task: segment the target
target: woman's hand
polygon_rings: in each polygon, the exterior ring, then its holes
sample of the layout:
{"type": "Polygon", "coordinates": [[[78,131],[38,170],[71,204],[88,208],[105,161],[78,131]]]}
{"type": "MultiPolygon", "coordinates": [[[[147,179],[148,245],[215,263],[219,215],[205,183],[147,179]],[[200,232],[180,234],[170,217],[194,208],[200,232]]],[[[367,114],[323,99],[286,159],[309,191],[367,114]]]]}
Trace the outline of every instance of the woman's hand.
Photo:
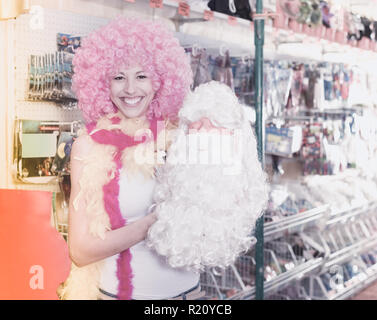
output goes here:
{"type": "Polygon", "coordinates": [[[146,228],[150,229],[148,228],[157,221],[157,217],[156,212],[153,212],[151,213],[144,217],[144,218],[146,221],[147,226],[149,226],[146,228]]]}

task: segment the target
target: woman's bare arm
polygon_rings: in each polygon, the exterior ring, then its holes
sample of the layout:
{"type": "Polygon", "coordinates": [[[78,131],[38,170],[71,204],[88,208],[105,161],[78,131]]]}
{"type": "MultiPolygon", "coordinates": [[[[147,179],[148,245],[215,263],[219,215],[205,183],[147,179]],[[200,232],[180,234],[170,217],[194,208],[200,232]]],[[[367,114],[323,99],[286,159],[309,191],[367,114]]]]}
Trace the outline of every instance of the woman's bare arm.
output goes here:
{"type": "Polygon", "coordinates": [[[85,204],[83,199],[80,199],[76,210],[72,204],[80,190],[79,182],[84,167],[83,162],[75,158],[83,158],[89,153],[92,146],[92,142],[90,138],[86,136],[82,136],[77,139],[73,145],[71,156],[71,191],[69,209],[69,251],[71,259],[78,267],[83,266],[103,259],[121,252],[127,249],[146,238],[148,228],[157,220],[154,213],[148,215],[128,225],[115,230],[107,231],[103,240],[90,234],[88,226],[89,222],[85,210],[85,204]]]}

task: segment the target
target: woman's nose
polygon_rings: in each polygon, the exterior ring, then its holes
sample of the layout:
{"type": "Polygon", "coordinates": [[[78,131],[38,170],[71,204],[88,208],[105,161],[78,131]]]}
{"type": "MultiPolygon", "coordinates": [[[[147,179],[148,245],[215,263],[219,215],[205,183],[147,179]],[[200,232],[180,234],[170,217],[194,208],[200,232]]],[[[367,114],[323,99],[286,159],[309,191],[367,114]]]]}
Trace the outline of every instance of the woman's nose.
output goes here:
{"type": "Polygon", "coordinates": [[[134,93],[135,91],[135,83],[132,79],[128,79],[125,83],[124,89],[125,93],[130,94],[130,95],[134,93]]]}

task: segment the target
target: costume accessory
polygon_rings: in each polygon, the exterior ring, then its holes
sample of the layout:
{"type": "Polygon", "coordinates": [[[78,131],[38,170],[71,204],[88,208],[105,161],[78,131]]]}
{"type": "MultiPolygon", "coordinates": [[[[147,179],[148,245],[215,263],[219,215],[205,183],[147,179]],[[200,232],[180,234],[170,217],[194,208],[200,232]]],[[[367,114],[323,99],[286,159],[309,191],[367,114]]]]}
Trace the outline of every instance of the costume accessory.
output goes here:
{"type": "MultiPolygon", "coordinates": [[[[125,119],[120,113],[106,115],[96,123],[89,124],[80,134],[88,139],[88,143],[94,144],[86,158],[76,160],[83,161],[84,167],[79,183],[80,191],[72,204],[77,210],[79,201],[86,201],[86,213],[89,223],[89,233],[104,240],[106,231],[123,226],[126,222],[120,215],[118,199],[119,187],[118,183],[120,166],[129,174],[138,171],[150,177],[154,176],[154,164],[141,164],[135,163],[134,154],[136,147],[150,147],[150,143],[154,145],[159,132],[157,121],[163,119],[153,119],[150,124],[150,128],[153,134],[153,139],[143,138],[139,141],[134,141],[133,137],[138,130],[147,128],[148,120],[125,119]]],[[[85,300],[97,300],[99,293],[99,282],[103,260],[78,268],[73,262],[69,277],[58,289],[58,296],[62,299],[85,300]]],[[[132,292],[132,285],[130,281],[132,276],[132,271],[129,267],[130,256],[128,250],[120,254],[117,264],[117,273],[119,281],[118,296],[122,299],[130,299],[132,292]]]]}
{"type": "Polygon", "coordinates": [[[169,264],[173,267],[197,271],[201,271],[208,267],[228,267],[242,252],[246,252],[255,241],[252,233],[256,221],[267,203],[268,189],[265,175],[258,160],[256,142],[250,123],[244,117],[243,109],[233,91],[227,85],[214,81],[196,87],[194,92],[188,95],[179,113],[180,122],[179,131],[167,154],[166,164],[159,171],[155,193],[157,221],[150,227],[146,243],[161,255],[166,257],[169,264]],[[190,124],[203,118],[208,118],[214,125],[234,130],[234,135],[208,133],[186,134],[190,124]],[[200,159],[206,146],[200,145],[207,140],[207,162],[203,163],[200,159]],[[191,152],[199,157],[191,157],[191,152]],[[219,148],[222,155],[218,156],[219,148]]]}
{"type": "MultiPolygon", "coordinates": [[[[141,143],[147,142],[147,137],[143,135],[142,140],[136,141],[134,137],[127,135],[118,129],[112,130],[99,129],[92,133],[95,127],[95,123],[87,126],[88,131],[94,141],[100,144],[112,145],[116,147],[116,152],[114,158],[116,165],[116,169],[115,174],[111,181],[103,187],[105,208],[109,216],[112,229],[117,229],[127,224],[120,211],[118,196],[119,196],[119,182],[120,170],[122,166],[121,156],[123,150],[129,147],[135,146],[141,143]]],[[[132,295],[132,272],[130,264],[131,258],[131,254],[129,249],[125,250],[126,251],[121,252],[117,261],[117,275],[119,280],[118,293],[119,299],[124,300],[129,300],[132,295]]],[[[150,128],[153,134],[155,140],[157,136],[157,119],[153,118],[151,121],[150,128]]],[[[119,124],[121,120],[118,116],[111,118],[112,124],[119,124]]],[[[133,121],[137,123],[141,121],[133,121]]]]}

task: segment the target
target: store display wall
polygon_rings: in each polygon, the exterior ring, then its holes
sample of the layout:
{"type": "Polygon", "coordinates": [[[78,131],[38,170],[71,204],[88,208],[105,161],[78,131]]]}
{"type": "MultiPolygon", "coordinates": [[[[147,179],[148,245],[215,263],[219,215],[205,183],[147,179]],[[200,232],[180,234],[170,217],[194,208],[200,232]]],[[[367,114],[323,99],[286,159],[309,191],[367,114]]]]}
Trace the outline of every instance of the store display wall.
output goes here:
{"type": "MultiPolygon", "coordinates": [[[[267,169],[275,183],[273,190],[282,201],[271,201],[269,210],[265,216],[265,291],[267,299],[335,299],[349,297],[358,289],[377,278],[375,258],[375,253],[368,244],[376,244],[373,234],[377,229],[375,203],[377,192],[373,186],[376,176],[364,170],[345,172],[347,165],[340,170],[315,172],[306,169],[301,158],[288,155],[278,155],[284,174],[278,172],[277,155],[267,155],[267,169]],[[343,269],[344,285],[333,288],[329,287],[328,279],[332,277],[330,268],[335,265],[343,269]],[[313,178],[313,173],[329,174],[340,173],[337,176],[313,178]],[[326,232],[330,235],[322,240],[317,234],[326,232]],[[363,217],[359,225],[354,224],[354,217],[363,217]],[[362,190],[364,181],[372,186],[367,190],[362,190]],[[348,241],[338,233],[350,234],[348,241]],[[352,273],[353,265],[360,268],[352,273]],[[354,189],[347,187],[354,182],[354,189]],[[338,187],[331,188],[331,183],[338,187]],[[309,176],[304,179],[304,173],[309,176]]],[[[57,34],[61,33],[84,36],[118,15],[139,16],[149,19],[159,19],[178,35],[195,69],[202,62],[191,55],[195,46],[196,53],[205,51],[212,56],[203,58],[208,60],[208,78],[199,73],[196,83],[207,82],[216,72],[216,57],[224,58],[227,51],[228,70],[234,77],[233,82],[228,82],[242,102],[247,105],[253,105],[253,64],[249,63],[253,56],[253,31],[248,21],[238,20],[237,26],[230,26],[226,19],[219,18],[211,22],[199,22],[176,24],[168,19],[176,14],[176,3],[167,0],[162,10],[151,9],[146,0],[129,3],[120,0],[102,1],[59,1],[32,1],[32,5],[42,6],[44,14],[44,29],[30,28],[31,15],[22,15],[14,21],[1,22],[0,40],[8,46],[1,49],[8,63],[0,66],[0,96],[8,98],[0,100],[0,130],[8,134],[0,143],[0,171],[0,188],[9,188],[53,191],[58,209],[63,211],[65,221],[67,213],[67,194],[62,192],[64,184],[59,185],[58,181],[51,183],[21,183],[15,180],[15,166],[13,158],[15,119],[71,123],[82,118],[78,109],[66,110],[56,103],[45,101],[30,101],[28,97],[28,64],[31,54],[40,56],[57,51],[57,34]]],[[[311,41],[300,39],[304,36],[276,29],[270,24],[266,28],[266,78],[276,73],[270,66],[277,63],[319,65],[325,57],[324,48],[330,51],[335,48],[340,55],[343,48],[336,44],[311,41]],[[296,44],[283,43],[290,37],[296,39],[296,44]],[[276,44],[275,37],[282,37],[282,43],[276,44]]],[[[238,259],[235,265],[225,270],[211,270],[202,275],[202,284],[207,290],[207,299],[253,299],[255,293],[254,282],[254,252],[250,251],[238,259]]],[[[336,111],[312,105],[309,111],[304,105],[293,109],[286,108],[288,95],[284,94],[284,101],[278,101],[276,109],[271,104],[274,88],[265,88],[265,112],[267,120],[273,118],[288,128],[299,125],[303,127],[316,121],[341,122],[350,116],[349,110],[336,111]]],[[[377,102],[373,89],[368,92],[365,87],[367,78],[363,78],[359,97],[369,97],[368,101],[355,100],[349,105],[366,104],[375,113],[377,102]]],[[[356,62],[364,63],[362,71],[369,70],[364,58],[375,53],[347,47],[351,55],[363,57],[356,62]]],[[[363,136],[358,132],[372,151],[376,153],[375,136],[363,136]]],[[[66,236],[66,224],[55,221],[55,226],[66,236]]],[[[373,168],[375,164],[372,159],[365,167],[373,168]]],[[[192,17],[201,17],[201,12],[192,12],[192,17]]],[[[342,62],[351,60],[344,53],[342,62]]],[[[375,83],[375,78],[369,77],[370,82],[375,83]]],[[[357,107],[365,112],[366,106],[357,107]]]]}

